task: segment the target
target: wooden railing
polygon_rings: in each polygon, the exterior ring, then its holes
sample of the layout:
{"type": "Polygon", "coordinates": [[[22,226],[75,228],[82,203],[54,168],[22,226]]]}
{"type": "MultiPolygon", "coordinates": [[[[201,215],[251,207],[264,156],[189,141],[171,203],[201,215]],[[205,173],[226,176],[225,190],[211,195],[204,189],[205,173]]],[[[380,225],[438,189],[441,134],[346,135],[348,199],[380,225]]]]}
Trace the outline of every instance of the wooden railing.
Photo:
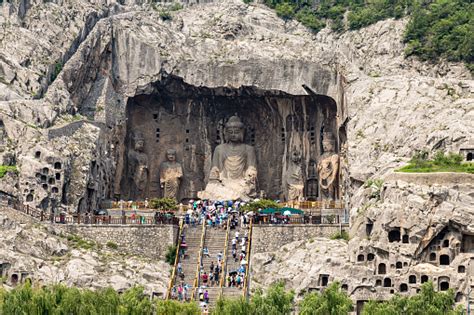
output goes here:
{"type": "Polygon", "coordinates": [[[206,223],[204,220],[202,223],[202,232],[200,245],[199,250],[195,276],[192,294],[192,299],[195,300],[196,298],[195,296],[197,287],[199,286],[200,281],[200,272],[202,261],[203,250],[205,237],[206,231],[206,223]]]}
{"type": "Polygon", "coordinates": [[[182,219],[181,218],[178,233],[178,239],[177,246],[175,254],[175,259],[173,268],[171,278],[169,282],[166,298],[166,299],[170,299],[173,286],[175,282],[176,273],[177,267],[179,260],[179,255],[182,239],[184,224],[184,220],[182,219]]]}
{"type": "Polygon", "coordinates": [[[243,289],[243,293],[242,293],[244,298],[247,298],[248,294],[249,285],[250,265],[250,261],[252,233],[252,221],[251,219],[249,226],[249,232],[247,242],[247,248],[246,257],[247,264],[245,270],[244,284],[243,289]]]}

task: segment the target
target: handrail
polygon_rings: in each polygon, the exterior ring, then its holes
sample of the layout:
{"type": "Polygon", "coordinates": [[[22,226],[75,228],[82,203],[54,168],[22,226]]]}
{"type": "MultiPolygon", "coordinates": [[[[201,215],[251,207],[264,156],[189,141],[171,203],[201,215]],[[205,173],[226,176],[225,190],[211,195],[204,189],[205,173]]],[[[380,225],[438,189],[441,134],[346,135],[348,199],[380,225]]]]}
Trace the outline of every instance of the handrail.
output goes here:
{"type": "Polygon", "coordinates": [[[202,225],[203,225],[202,230],[201,240],[198,257],[197,264],[196,272],[194,282],[193,290],[192,295],[193,299],[195,299],[195,295],[197,286],[199,285],[200,271],[201,264],[202,260],[202,255],[204,243],[206,227],[206,222],[204,219],[202,225]]]}
{"type": "Polygon", "coordinates": [[[168,289],[166,297],[167,301],[171,296],[171,292],[175,279],[177,267],[179,260],[179,253],[181,245],[183,232],[184,223],[184,219],[181,218],[179,227],[178,232],[178,239],[177,246],[175,254],[175,260],[172,272],[171,278],[169,282],[168,289]]]}
{"type": "Polygon", "coordinates": [[[230,216],[227,221],[226,238],[225,240],[224,251],[223,261],[222,268],[220,275],[220,278],[219,285],[222,289],[223,285],[223,283],[225,280],[227,273],[227,261],[228,245],[230,230],[230,216]]]}
{"type": "Polygon", "coordinates": [[[248,237],[247,242],[247,251],[246,255],[247,265],[245,270],[245,274],[243,292],[243,297],[245,298],[247,297],[248,285],[249,279],[248,281],[250,270],[250,252],[251,248],[252,232],[252,221],[254,220],[250,220],[248,237]]]}

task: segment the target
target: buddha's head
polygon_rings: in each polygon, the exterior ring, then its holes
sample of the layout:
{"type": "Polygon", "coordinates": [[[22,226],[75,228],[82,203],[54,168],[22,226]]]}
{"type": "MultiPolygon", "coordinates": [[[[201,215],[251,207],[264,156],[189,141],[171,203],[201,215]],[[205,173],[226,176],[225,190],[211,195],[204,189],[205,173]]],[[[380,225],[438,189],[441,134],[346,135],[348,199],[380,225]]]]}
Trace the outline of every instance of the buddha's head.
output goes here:
{"type": "Polygon", "coordinates": [[[301,161],[301,156],[299,152],[295,149],[294,150],[292,153],[291,159],[293,161],[291,162],[298,163],[301,161]]]}
{"type": "Polygon", "coordinates": [[[166,152],[166,159],[170,162],[175,162],[176,160],[176,150],[174,149],[168,149],[166,152]]]}
{"type": "Polygon", "coordinates": [[[226,124],[225,125],[225,137],[228,142],[238,143],[242,143],[244,140],[244,126],[240,119],[237,115],[233,115],[235,116],[230,117],[226,124]]]}
{"type": "Polygon", "coordinates": [[[139,152],[143,152],[144,148],[144,139],[142,135],[142,134],[137,132],[137,133],[134,134],[133,143],[134,141],[134,150],[139,152]]]}
{"type": "Polygon", "coordinates": [[[324,132],[323,135],[322,145],[323,149],[323,153],[334,153],[335,151],[335,140],[331,132],[324,132]]]}

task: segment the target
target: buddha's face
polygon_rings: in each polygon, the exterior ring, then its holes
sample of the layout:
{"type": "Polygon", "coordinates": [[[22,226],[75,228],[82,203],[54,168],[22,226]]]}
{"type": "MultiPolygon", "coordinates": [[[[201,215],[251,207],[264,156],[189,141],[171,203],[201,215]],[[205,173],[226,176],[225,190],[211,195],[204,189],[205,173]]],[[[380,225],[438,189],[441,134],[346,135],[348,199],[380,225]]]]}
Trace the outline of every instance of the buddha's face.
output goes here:
{"type": "Polygon", "coordinates": [[[225,130],[225,134],[227,141],[235,143],[243,142],[244,136],[244,132],[242,128],[236,127],[227,127],[225,130]]]}
{"type": "Polygon", "coordinates": [[[177,161],[176,160],[176,153],[174,152],[168,151],[166,155],[168,161],[173,162],[177,161]]]}
{"type": "Polygon", "coordinates": [[[139,152],[142,152],[144,148],[144,141],[140,139],[139,139],[135,141],[135,150],[139,152]]]}

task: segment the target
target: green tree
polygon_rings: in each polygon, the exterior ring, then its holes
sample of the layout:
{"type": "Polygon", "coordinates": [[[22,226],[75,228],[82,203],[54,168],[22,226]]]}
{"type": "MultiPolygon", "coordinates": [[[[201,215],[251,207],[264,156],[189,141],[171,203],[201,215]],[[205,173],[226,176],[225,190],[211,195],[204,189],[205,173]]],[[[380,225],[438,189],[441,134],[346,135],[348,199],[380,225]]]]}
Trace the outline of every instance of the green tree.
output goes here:
{"type": "Polygon", "coordinates": [[[293,291],[286,291],[285,288],[284,282],[280,281],[270,286],[266,293],[264,295],[262,290],[257,290],[255,294],[251,297],[251,308],[253,308],[255,313],[253,314],[266,315],[280,315],[291,314],[294,306],[293,304],[295,295],[293,291]]]}
{"type": "Polygon", "coordinates": [[[174,265],[176,257],[176,254],[177,246],[173,245],[170,246],[169,245],[165,256],[165,261],[171,265],[174,265]]]}
{"type": "Polygon", "coordinates": [[[250,202],[241,207],[242,211],[247,212],[251,211],[256,212],[260,209],[273,208],[281,208],[281,206],[276,202],[272,200],[266,199],[260,199],[262,200],[254,201],[250,202]]]}
{"type": "Polygon", "coordinates": [[[432,315],[459,315],[463,314],[462,306],[455,307],[454,291],[450,289],[444,292],[436,292],[431,281],[426,283],[422,284],[420,293],[409,297],[402,297],[398,295],[387,301],[382,302],[370,301],[365,305],[362,314],[365,315],[394,315],[398,314],[421,315],[429,314],[432,315]]]}
{"type": "Polygon", "coordinates": [[[185,303],[181,303],[177,301],[171,300],[158,300],[156,303],[156,314],[177,315],[201,315],[201,310],[197,303],[193,302],[185,303]]]}
{"type": "Polygon", "coordinates": [[[176,200],[175,200],[171,198],[155,198],[150,201],[151,207],[158,210],[175,210],[178,208],[176,200]]]}
{"type": "Polygon", "coordinates": [[[334,282],[326,289],[321,293],[315,292],[306,294],[303,300],[299,304],[299,315],[345,315],[352,309],[352,301],[345,292],[341,290],[340,284],[338,282],[334,282]]]}

